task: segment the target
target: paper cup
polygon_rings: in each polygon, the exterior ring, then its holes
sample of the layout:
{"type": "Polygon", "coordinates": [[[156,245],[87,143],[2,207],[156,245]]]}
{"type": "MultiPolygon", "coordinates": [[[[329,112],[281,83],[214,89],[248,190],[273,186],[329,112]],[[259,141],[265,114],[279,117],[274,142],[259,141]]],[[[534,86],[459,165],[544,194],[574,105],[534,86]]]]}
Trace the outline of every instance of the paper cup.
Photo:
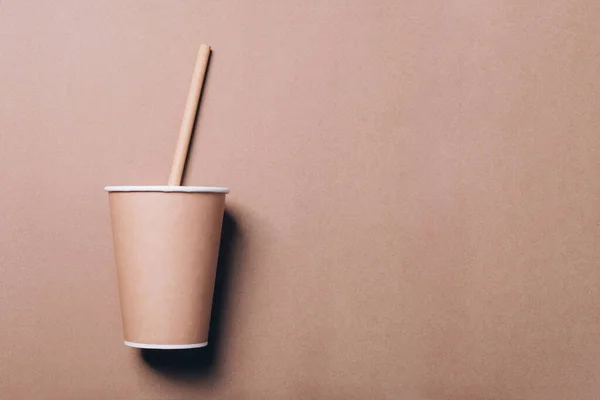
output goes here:
{"type": "Polygon", "coordinates": [[[158,349],[179,349],[203,347],[207,345],[217,261],[227,188],[183,186],[108,186],[104,188],[109,194],[109,199],[123,328],[125,344],[132,347],[158,349]]]}

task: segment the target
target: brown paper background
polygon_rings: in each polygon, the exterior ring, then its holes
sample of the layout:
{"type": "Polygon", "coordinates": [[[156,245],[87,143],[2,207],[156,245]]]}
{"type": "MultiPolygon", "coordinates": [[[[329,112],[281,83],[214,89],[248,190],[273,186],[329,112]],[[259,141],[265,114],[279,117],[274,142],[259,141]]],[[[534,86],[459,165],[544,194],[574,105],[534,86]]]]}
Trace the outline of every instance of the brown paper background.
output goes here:
{"type": "Polygon", "coordinates": [[[0,1],[0,399],[307,399],[311,398],[451,400],[516,399],[597,399],[600,394],[600,82],[600,2],[593,0],[551,1],[509,0],[391,1],[78,1],[30,2],[0,1]],[[148,364],[137,351],[123,346],[105,184],[165,184],[197,49],[202,41],[214,47],[186,183],[231,186],[228,205],[238,227],[217,351],[209,369],[171,374],[148,364]]]}

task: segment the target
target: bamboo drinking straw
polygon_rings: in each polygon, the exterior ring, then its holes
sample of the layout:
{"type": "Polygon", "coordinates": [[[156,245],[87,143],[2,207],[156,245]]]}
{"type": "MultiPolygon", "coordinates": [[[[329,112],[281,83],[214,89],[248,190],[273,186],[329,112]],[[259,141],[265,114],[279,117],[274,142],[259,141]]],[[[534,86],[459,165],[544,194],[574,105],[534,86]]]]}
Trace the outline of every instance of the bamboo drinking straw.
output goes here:
{"type": "Polygon", "coordinates": [[[180,130],[175,154],[171,168],[168,183],[169,186],[179,186],[181,183],[182,176],[186,161],[189,146],[192,133],[200,95],[202,88],[211,50],[210,45],[202,44],[199,49],[186,104],[180,130]]]}

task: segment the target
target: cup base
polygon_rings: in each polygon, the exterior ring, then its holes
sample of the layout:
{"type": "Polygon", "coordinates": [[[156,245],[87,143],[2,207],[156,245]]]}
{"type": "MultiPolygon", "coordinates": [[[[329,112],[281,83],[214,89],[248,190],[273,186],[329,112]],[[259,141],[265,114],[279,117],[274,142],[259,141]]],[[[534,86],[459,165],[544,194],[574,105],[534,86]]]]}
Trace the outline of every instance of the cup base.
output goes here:
{"type": "Polygon", "coordinates": [[[199,348],[207,346],[208,342],[193,344],[144,344],[125,341],[124,342],[125,345],[130,347],[146,349],[158,349],[169,350],[186,349],[199,348]]]}

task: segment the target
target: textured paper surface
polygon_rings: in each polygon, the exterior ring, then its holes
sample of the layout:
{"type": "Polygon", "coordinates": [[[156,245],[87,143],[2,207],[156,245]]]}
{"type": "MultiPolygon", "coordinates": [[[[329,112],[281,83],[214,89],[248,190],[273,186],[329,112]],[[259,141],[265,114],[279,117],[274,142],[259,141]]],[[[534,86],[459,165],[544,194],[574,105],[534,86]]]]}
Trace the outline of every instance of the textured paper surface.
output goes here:
{"type": "Polygon", "coordinates": [[[0,184],[0,399],[225,399],[596,400],[600,392],[600,116],[600,3],[596,0],[548,1],[513,0],[453,1],[263,1],[26,2],[9,0],[0,5],[0,184]],[[207,372],[171,376],[150,366],[136,351],[123,346],[107,197],[102,186],[166,183],[198,44],[209,43],[213,50],[185,184],[229,186],[228,206],[237,224],[217,351],[207,372]]]}
{"type": "Polygon", "coordinates": [[[225,194],[141,192],[114,192],[109,194],[115,258],[125,341],[141,345],[196,345],[208,342],[209,325],[225,200],[225,194]]]}

